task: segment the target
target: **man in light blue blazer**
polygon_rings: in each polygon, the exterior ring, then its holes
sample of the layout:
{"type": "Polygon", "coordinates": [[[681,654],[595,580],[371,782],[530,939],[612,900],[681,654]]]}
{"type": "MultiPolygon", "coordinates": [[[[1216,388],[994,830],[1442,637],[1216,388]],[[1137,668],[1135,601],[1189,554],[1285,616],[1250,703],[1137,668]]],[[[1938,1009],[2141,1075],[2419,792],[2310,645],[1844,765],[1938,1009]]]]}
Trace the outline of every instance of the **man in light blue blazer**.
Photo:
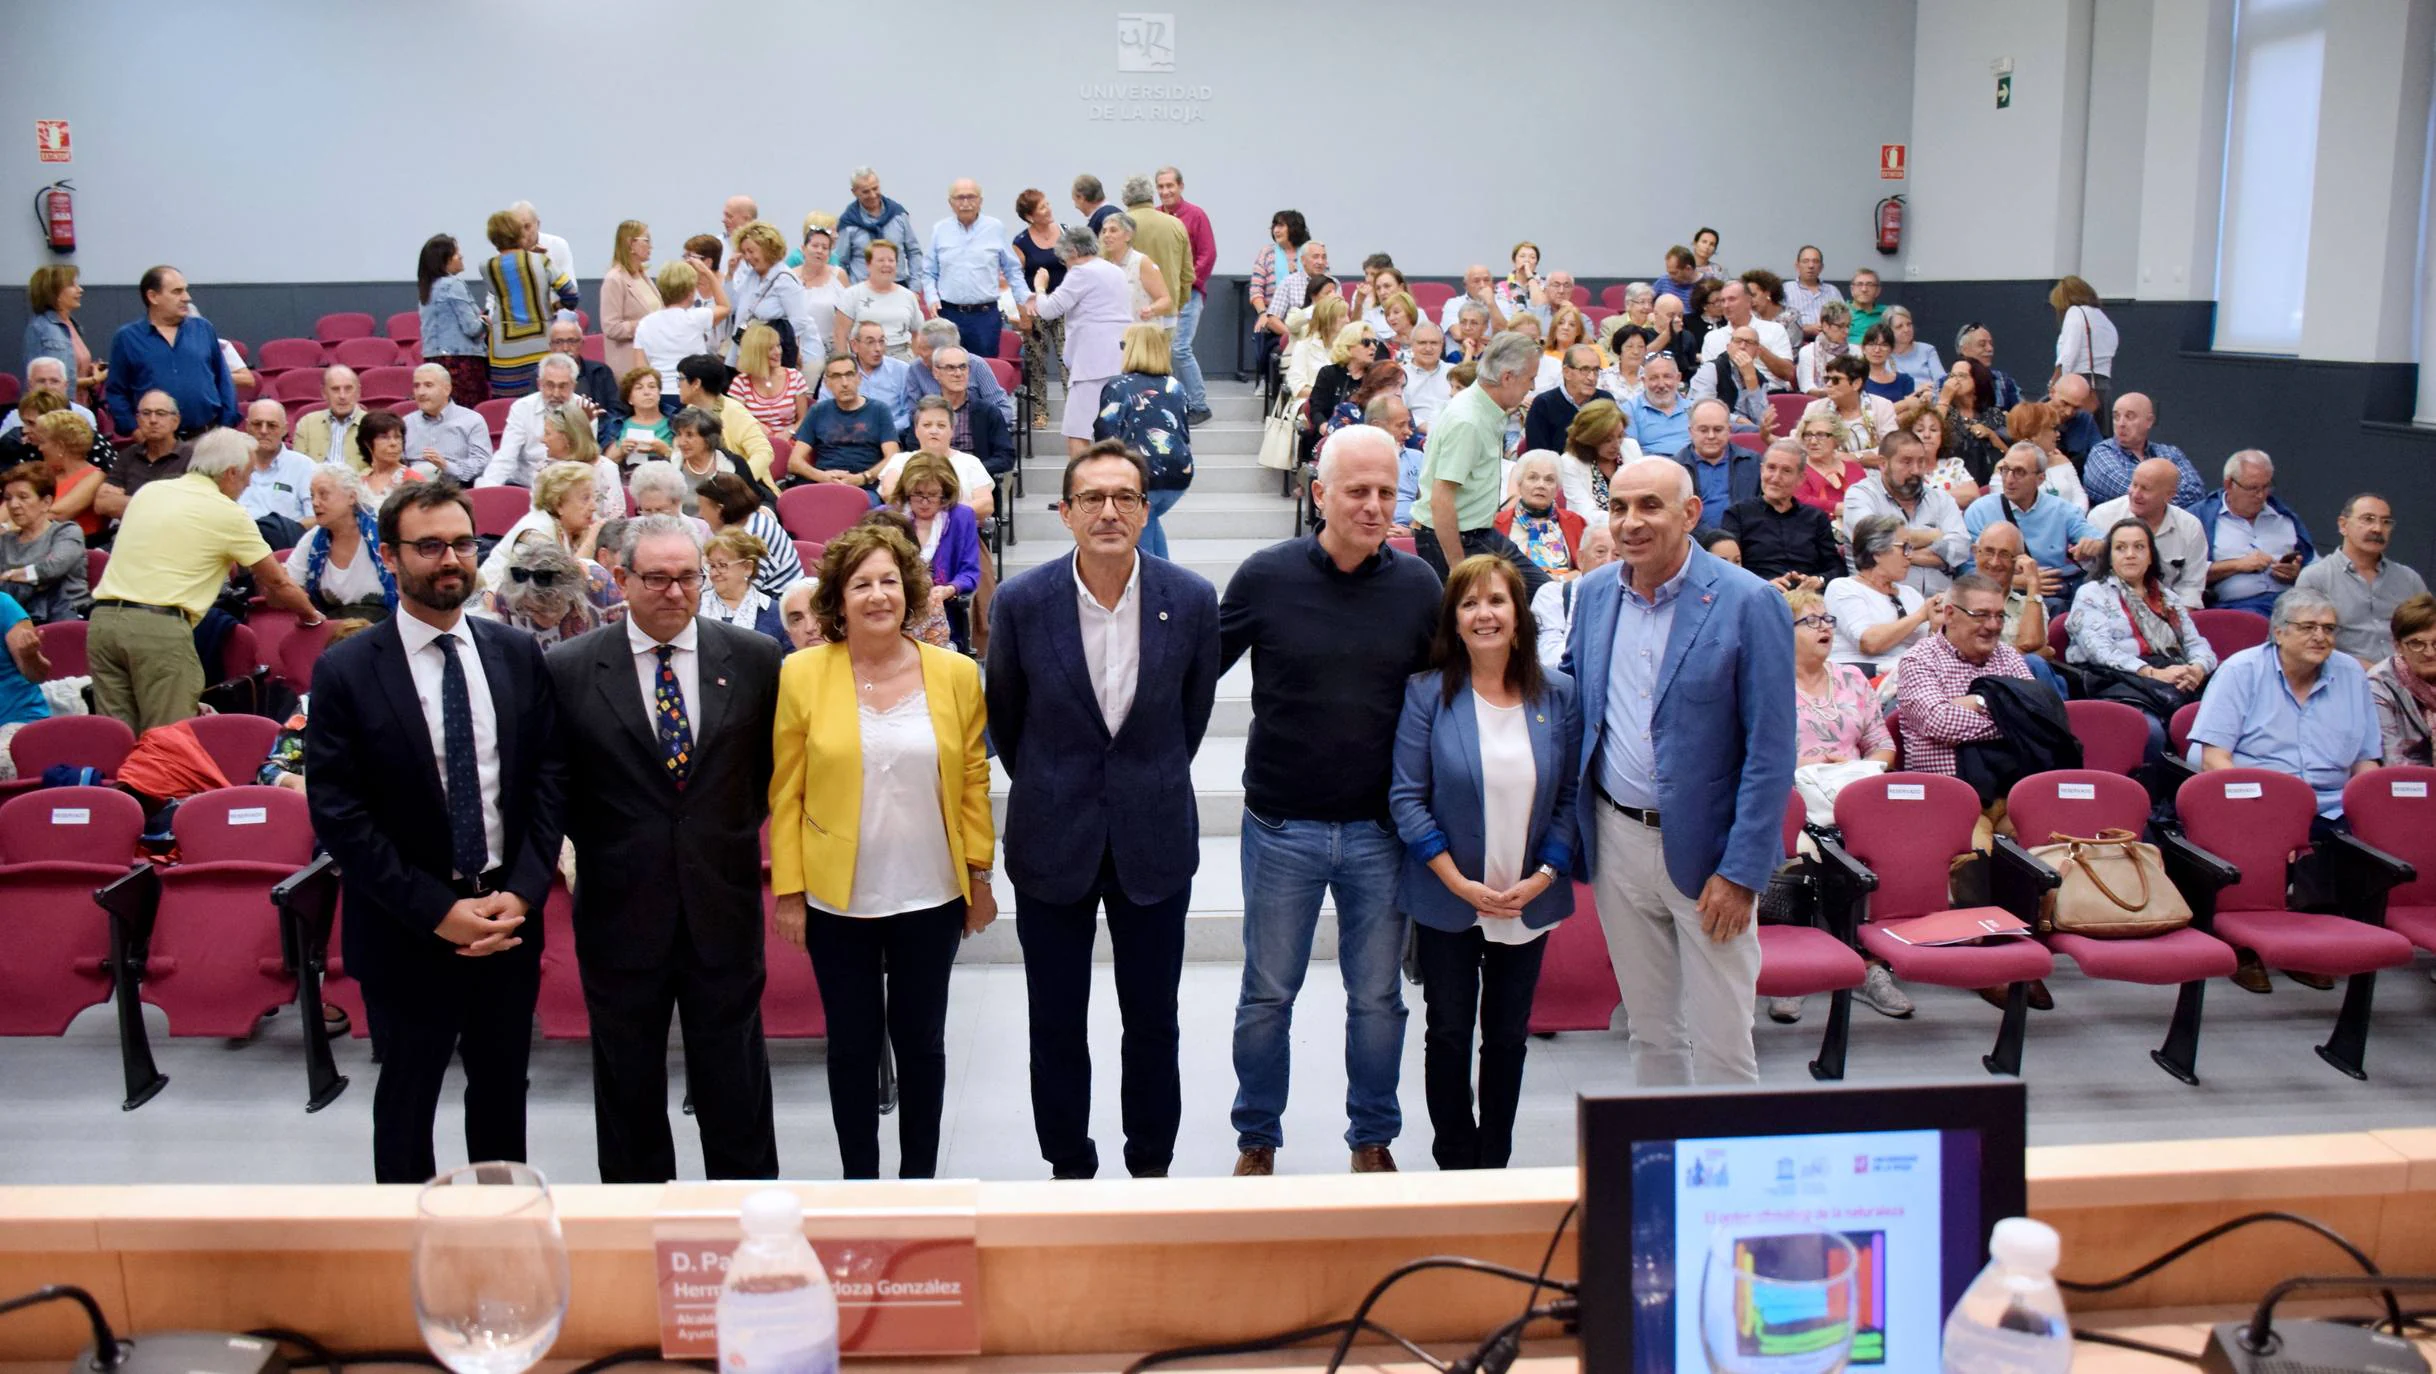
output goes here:
{"type": "Polygon", "coordinates": [[[1010,777],[1005,849],[1029,994],[1032,1099],[1039,1146],[1057,1178],[1092,1178],[1099,1161],[1089,1130],[1091,1079],[1087,1018],[1098,915],[1106,907],[1123,1028],[1121,1093],[1125,1164],[1134,1177],[1166,1175],[1180,1121],[1178,990],[1199,834],[1190,765],[1209,721],[1219,672],[1218,597],[1206,579],[1136,549],[1147,520],[1148,469],[1144,459],[1111,440],[1091,447],[1067,464],[1061,507],[1077,551],[1008,580],[994,598],[986,694],[993,744],[1010,777]]]}
{"type": "Polygon", "coordinates": [[[1610,485],[1610,516],[1620,562],[1583,577],[1564,666],[1577,684],[1583,722],[1579,789],[1581,865],[1589,874],[1635,1047],[1637,1078],[1642,1084],[1757,1081],[1751,1019],[1761,956],[1753,918],[1756,896],[1781,860],[1781,828],[1796,758],[1791,616],[1781,595],[1759,578],[1692,546],[1702,509],[1688,470],[1670,459],[1652,457],[1620,467],[1610,485]]]}

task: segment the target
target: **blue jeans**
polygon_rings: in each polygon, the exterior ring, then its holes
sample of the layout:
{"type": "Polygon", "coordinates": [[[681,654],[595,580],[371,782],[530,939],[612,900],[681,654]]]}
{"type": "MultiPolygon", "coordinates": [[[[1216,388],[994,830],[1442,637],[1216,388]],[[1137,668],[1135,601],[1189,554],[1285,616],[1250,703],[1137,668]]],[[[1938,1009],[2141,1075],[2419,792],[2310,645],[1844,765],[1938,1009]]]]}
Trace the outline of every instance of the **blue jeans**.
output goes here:
{"type": "Polygon", "coordinates": [[[1245,808],[1240,847],[1245,904],[1244,927],[1245,962],[1234,1031],[1233,1056],[1240,1088],[1231,1114],[1241,1148],[1282,1146],[1281,1116],[1289,1093],[1291,1010],[1307,970],[1323,892],[1333,894],[1339,922],[1338,957],[1346,991],[1347,1145],[1352,1148],[1393,1143],[1401,1129],[1398,1084],[1406,1012],[1398,984],[1408,920],[1394,907],[1394,895],[1404,847],[1380,822],[1270,821],[1245,808]]]}
{"type": "Polygon", "coordinates": [[[1168,542],[1159,518],[1175,506],[1185,492],[1183,488],[1155,489],[1147,493],[1148,518],[1138,545],[1142,550],[1163,559],[1169,557],[1168,542]]]}
{"type": "Polygon", "coordinates": [[[1193,291],[1179,311],[1172,341],[1172,371],[1185,392],[1188,411],[1199,411],[1207,408],[1205,382],[1194,351],[1194,340],[1205,303],[1204,293],[1193,291]]]}

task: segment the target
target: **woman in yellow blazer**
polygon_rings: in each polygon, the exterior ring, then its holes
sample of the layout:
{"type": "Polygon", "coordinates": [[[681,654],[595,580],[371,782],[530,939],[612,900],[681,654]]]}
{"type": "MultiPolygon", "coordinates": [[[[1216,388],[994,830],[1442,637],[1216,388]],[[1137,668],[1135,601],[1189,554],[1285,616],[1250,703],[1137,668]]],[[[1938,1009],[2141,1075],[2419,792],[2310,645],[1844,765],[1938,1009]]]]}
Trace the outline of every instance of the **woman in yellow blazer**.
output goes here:
{"type": "Polygon", "coordinates": [[[928,567],[897,517],[879,513],[828,542],[813,607],[826,643],[791,654],[781,670],[771,791],[771,874],[779,931],[788,942],[809,952],[828,1018],[828,1090],[845,1178],[877,1178],[880,1056],[893,1043],[899,1087],[900,1178],[928,1178],[935,1174],[945,1079],[944,1028],[950,973],[960,939],[986,927],[997,915],[990,884],[994,844],[982,685],[972,660],[916,642],[909,632],[929,611],[928,567]]]}

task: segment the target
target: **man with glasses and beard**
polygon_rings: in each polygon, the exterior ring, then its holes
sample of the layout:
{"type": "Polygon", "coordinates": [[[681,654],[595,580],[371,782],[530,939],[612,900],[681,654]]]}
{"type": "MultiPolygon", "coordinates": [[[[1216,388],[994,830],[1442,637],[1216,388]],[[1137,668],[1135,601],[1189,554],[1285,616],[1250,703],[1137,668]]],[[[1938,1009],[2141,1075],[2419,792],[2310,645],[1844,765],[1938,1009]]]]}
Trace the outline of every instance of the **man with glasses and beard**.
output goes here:
{"type": "Polygon", "coordinates": [[[1927,598],[1946,590],[1972,550],[1963,512],[1948,492],[1925,481],[1938,457],[1906,429],[1884,433],[1877,444],[1884,466],[1847,492],[1841,513],[1847,533],[1873,515],[1894,515],[1904,525],[1902,536],[1910,566],[1904,581],[1927,598]]]}
{"type": "Polygon", "coordinates": [[[308,794],[316,836],[342,868],[346,905],[344,960],[363,990],[381,1070],[373,1104],[375,1181],[415,1184],[437,1173],[431,1134],[443,1082],[453,1058],[464,1062],[466,1159],[524,1161],[526,1079],[543,937],[539,911],[558,870],[564,789],[555,693],[539,647],[528,634],[463,614],[478,581],[472,505],[454,481],[439,479],[400,486],[385,501],[378,520],[380,554],[398,582],[400,614],[331,648],[319,661],[304,751],[316,783],[308,794]]]}

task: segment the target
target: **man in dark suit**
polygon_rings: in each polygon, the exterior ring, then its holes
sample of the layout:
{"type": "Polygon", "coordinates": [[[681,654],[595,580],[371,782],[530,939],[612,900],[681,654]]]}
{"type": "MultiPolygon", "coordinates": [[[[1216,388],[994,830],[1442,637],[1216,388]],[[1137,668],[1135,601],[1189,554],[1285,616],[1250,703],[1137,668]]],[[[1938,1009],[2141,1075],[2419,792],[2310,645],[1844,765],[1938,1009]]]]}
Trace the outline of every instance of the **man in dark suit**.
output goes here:
{"type": "Polygon", "coordinates": [[[1177,995],[1199,832],[1189,767],[1208,723],[1220,669],[1216,594],[1204,578],[1136,549],[1147,518],[1148,463],[1112,440],[1091,446],[1066,466],[1061,507],[1077,551],[1008,580],[996,595],[986,693],[993,743],[1011,778],[1005,863],[1014,886],[1029,998],[1032,1099],[1040,1148],[1058,1178],[1094,1177],[1099,1159],[1088,1129],[1091,1080],[1087,1016],[1098,913],[1106,906],[1123,1027],[1121,1092],[1126,1166],[1136,1178],[1166,1175],[1180,1118],[1177,995]]]}
{"type": "Polygon", "coordinates": [[[342,867],[346,910],[343,941],[347,970],[362,987],[381,1070],[373,1107],[376,1181],[418,1183],[437,1173],[431,1131],[450,1060],[463,1060],[468,1160],[524,1160],[527,1061],[539,979],[542,925],[536,917],[557,871],[563,794],[555,698],[540,649],[527,633],[461,614],[476,585],[477,547],[470,504],[454,481],[402,485],[385,500],[379,519],[380,552],[399,585],[400,615],[332,648],[319,662],[305,748],[315,834],[342,867]]]}
{"type": "Polygon", "coordinates": [[[627,619],[564,644],[547,659],[560,707],[568,786],[567,829],[577,852],[574,929],[591,1026],[598,1158],[603,1183],[667,1182],[677,1175],[668,1119],[666,1060],[671,1009],[682,1019],[686,1073],[709,1178],[777,1178],[771,1079],[759,1010],[765,976],[758,834],[767,812],[780,651],[767,636],[696,617],[703,573],[701,549],[681,519],[663,515],[630,521],[615,576],[626,597],[627,619]]]}

